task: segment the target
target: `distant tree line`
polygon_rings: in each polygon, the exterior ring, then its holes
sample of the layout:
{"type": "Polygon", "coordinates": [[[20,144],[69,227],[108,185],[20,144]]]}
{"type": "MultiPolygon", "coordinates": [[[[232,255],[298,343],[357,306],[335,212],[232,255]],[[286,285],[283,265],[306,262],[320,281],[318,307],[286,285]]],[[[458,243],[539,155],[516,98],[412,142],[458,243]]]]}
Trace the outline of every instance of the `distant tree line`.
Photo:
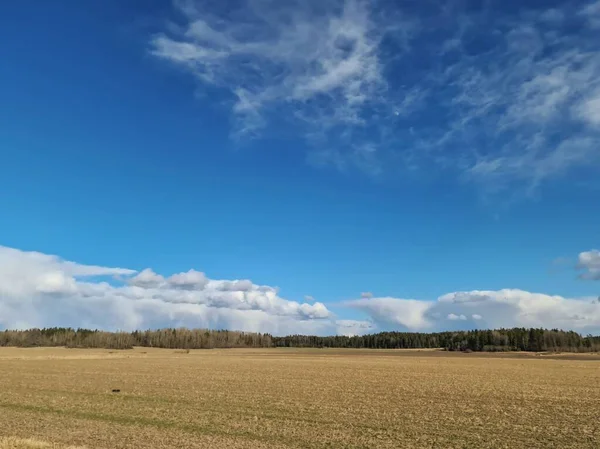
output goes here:
{"type": "Polygon", "coordinates": [[[135,346],[180,349],[200,349],[250,347],[273,347],[271,336],[267,334],[251,333],[221,330],[188,329],[184,328],[151,330],[127,332],[108,332],[96,330],[64,328],[56,328],[33,329],[18,331],[7,330],[0,333],[0,346],[34,347],[39,346],[51,347],[92,348],[129,349],[135,346]]]}
{"type": "Polygon", "coordinates": [[[127,349],[135,346],[180,349],[240,348],[244,347],[259,348],[275,347],[401,349],[439,348],[451,351],[535,351],[596,352],[600,351],[600,336],[584,336],[572,331],[521,328],[490,330],[480,330],[431,333],[385,332],[360,336],[317,336],[295,335],[276,337],[266,334],[219,330],[189,329],[184,328],[123,332],[109,332],[97,330],[62,328],[46,328],[17,331],[6,330],[0,333],[0,346],[34,347],[39,346],[53,347],[127,349]]]}
{"type": "Polygon", "coordinates": [[[282,347],[358,348],[381,349],[401,349],[440,348],[451,351],[552,351],[575,352],[595,352],[600,351],[600,336],[595,337],[590,335],[584,337],[573,331],[550,330],[540,329],[512,328],[514,329],[482,330],[430,333],[384,332],[360,336],[333,336],[325,337],[298,335],[294,335],[283,337],[272,337],[274,346],[282,347]]]}

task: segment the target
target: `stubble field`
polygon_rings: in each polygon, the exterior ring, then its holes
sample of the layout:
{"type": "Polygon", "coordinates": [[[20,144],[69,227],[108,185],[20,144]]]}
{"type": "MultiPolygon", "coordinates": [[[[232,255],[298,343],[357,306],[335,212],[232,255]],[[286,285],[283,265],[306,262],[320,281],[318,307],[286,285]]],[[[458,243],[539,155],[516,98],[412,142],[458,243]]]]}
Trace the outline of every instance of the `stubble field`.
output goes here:
{"type": "Polygon", "coordinates": [[[0,348],[0,449],[85,447],[90,448],[226,448],[230,449],[331,448],[600,448],[600,360],[590,355],[577,358],[557,356],[454,354],[435,351],[399,351],[255,349],[184,351],[138,348],[128,351],[89,350],[52,348],[30,349],[0,348]]]}

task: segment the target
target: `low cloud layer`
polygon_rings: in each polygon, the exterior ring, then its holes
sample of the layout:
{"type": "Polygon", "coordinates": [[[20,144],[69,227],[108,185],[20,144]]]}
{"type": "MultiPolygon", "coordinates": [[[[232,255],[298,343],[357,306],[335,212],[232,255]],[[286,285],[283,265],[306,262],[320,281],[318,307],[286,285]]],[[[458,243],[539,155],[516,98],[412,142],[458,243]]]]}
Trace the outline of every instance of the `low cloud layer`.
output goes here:
{"type": "MultiPolygon", "coordinates": [[[[287,300],[279,296],[276,288],[255,284],[248,280],[215,280],[207,278],[204,273],[193,270],[164,277],[147,268],[137,274],[135,270],[84,265],[62,260],[58,257],[34,252],[27,252],[0,246],[0,328],[14,328],[56,326],[76,326],[107,329],[136,329],[152,327],[177,326],[219,328],[276,333],[298,332],[307,333],[333,333],[337,331],[337,325],[331,312],[321,302],[303,303],[287,300]],[[106,276],[113,277],[110,282],[103,280],[106,276]]],[[[350,323],[343,323],[342,327],[352,327],[350,323]]]]}
{"type": "MultiPolygon", "coordinates": [[[[382,330],[433,331],[474,328],[492,328],[522,326],[571,329],[584,333],[600,333],[600,303],[594,298],[567,298],[513,289],[494,291],[472,291],[448,293],[433,301],[376,296],[367,292],[357,299],[345,302],[346,312],[360,312],[368,318],[360,320],[337,317],[322,303],[309,296],[302,302],[287,300],[274,287],[256,284],[249,280],[214,280],[195,270],[163,276],[148,268],[139,272],[130,269],[78,264],[50,255],[0,246],[0,329],[63,326],[126,330],[165,327],[222,328],[237,330],[266,332],[278,335],[296,333],[322,335],[332,334],[353,335],[376,332],[382,330]]],[[[578,266],[586,270],[583,275],[586,279],[600,279],[600,253],[595,250],[580,253],[578,266]]]]}
{"type": "Polygon", "coordinates": [[[150,53],[195,76],[202,88],[215,89],[229,100],[236,138],[244,140],[279,131],[282,120],[312,145],[311,162],[336,166],[342,170],[357,168],[372,175],[399,170],[453,173],[459,179],[480,184],[488,194],[517,192],[531,194],[543,184],[571,172],[591,170],[600,165],[600,54],[598,50],[599,2],[586,2],[514,7],[505,2],[487,2],[479,8],[467,8],[463,2],[419,2],[414,7],[400,2],[355,0],[307,1],[243,0],[225,8],[211,2],[175,0],[173,21],[149,40],[150,53]]]}
{"type": "Polygon", "coordinates": [[[345,305],[365,312],[382,327],[410,331],[430,331],[477,328],[537,327],[569,329],[584,333],[600,333],[600,303],[593,298],[568,298],[524,291],[516,289],[504,289],[496,291],[470,291],[449,293],[439,297],[436,301],[419,301],[411,299],[387,298],[364,298],[348,301],[345,305]]]}

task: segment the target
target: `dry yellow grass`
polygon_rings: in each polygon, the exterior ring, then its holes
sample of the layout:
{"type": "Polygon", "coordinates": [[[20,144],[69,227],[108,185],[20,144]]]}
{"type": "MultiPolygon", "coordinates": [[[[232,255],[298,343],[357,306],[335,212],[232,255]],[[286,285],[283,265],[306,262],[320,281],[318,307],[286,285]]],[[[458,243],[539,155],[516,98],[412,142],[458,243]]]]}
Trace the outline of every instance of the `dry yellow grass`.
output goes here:
{"type": "Polygon", "coordinates": [[[19,438],[11,437],[2,437],[0,440],[0,449],[86,449],[82,447],[68,446],[64,446],[56,444],[28,438],[28,439],[19,438]]]}
{"type": "Polygon", "coordinates": [[[579,361],[565,357],[454,354],[426,351],[294,350],[212,350],[183,352],[142,348],[129,351],[0,348],[0,437],[31,438],[57,445],[28,446],[20,440],[0,440],[0,449],[39,447],[60,449],[70,445],[94,448],[250,448],[254,449],[303,448],[600,448],[600,361],[584,356],[579,361]]]}

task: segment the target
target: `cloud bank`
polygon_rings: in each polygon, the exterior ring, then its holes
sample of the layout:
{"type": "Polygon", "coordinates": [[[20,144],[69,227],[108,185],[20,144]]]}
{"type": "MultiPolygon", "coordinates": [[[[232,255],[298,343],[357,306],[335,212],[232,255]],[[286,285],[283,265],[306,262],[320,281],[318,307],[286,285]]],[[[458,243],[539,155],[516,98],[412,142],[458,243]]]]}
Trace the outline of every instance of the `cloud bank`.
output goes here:
{"type": "Polygon", "coordinates": [[[235,139],[247,140],[280,129],[282,120],[290,124],[294,138],[298,132],[312,145],[311,162],[333,165],[343,170],[357,168],[374,176],[400,170],[454,173],[460,179],[479,184],[489,194],[502,193],[515,188],[520,192],[533,193],[545,182],[573,172],[594,171],[600,163],[600,51],[597,36],[600,13],[598,2],[566,3],[536,9],[514,8],[502,2],[486,2],[483,8],[466,8],[462,2],[421,3],[411,8],[396,2],[349,0],[307,1],[246,0],[221,6],[211,2],[177,0],[173,5],[178,17],[150,40],[150,53],[192,74],[203,88],[214,89],[226,96],[233,118],[235,139]]]}
{"type": "Polygon", "coordinates": [[[455,292],[442,295],[435,301],[419,301],[411,299],[385,298],[362,298],[346,302],[347,306],[363,311],[383,328],[410,331],[431,331],[482,328],[543,327],[575,330],[584,334],[591,333],[600,334],[600,303],[593,298],[568,298],[524,291],[516,289],[504,289],[497,291],[477,291],[455,292]]]}
{"type": "MultiPolygon", "coordinates": [[[[58,257],[34,252],[27,252],[0,246],[0,328],[17,328],[55,326],[65,326],[125,330],[173,326],[232,329],[276,333],[298,332],[309,333],[338,332],[334,317],[324,304],[316,301],[310,304],[287,300],[279,296],[276,288],[255,284],[248,280],[216,280],[207,278],[204,273],[193,270],[164,277],[147,268],[137,274],[134,270],[85,265],[63,260],[58,257]],[[110,283],[102,278],[107,276],[113,277],[110,283]]],[[[341,327],[351,329],[353,322],[343,322],[341,327]]]]}
{"type": "MultiPolygon", "coordinates": [[[[364,320],[346,319],[334,315],[324,304],[309,297],[303,303],[282,298],[275,287],[258,285],[249,280],[215,280],[196,270],[164,276],[147,269],[138,272],[130,269],[78,264],[50,255],[0,246],[0,329],[62,326],[126,330],[168,327],[210,328],[265,332],[275,334],[356,335],[384,330],[433,331],[473,328],[492,328],[521,326],[571,329],[584,333],[600,333],[600,303],[593,298],[567,298],[517,290],[452,292],[441,296],[435,301],[381,297],[363,293],[361,298],[344,302],[348,311],[358,311],[367,316],[364,320]]],[[[587,269],[583,277],[599,280],[600,252],[594,250],[580,253],[579,266],[587,269]]]]}

